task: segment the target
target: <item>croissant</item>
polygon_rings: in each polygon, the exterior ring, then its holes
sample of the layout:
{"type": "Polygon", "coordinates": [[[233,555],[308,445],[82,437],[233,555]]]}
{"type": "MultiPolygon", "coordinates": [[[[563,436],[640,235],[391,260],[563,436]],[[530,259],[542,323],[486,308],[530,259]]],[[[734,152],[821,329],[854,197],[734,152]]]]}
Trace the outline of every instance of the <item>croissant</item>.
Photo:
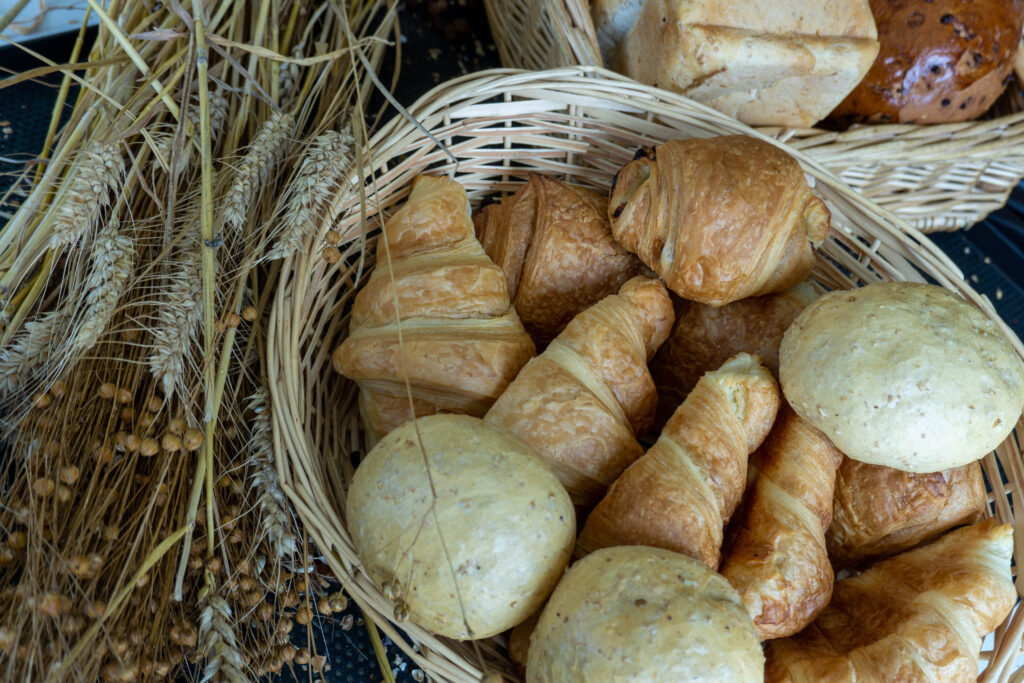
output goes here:
{"type": "Polygon", "coordinates": [[[800,631],[825,607],[831,594],[834,578],[825,543],[825,532],[832,518],[833,487],[842,455],[827,438],[800,418],[784,401],[775,422],[766,440],[750,459],[753,483],[737,521],[739,525],[730,549],[725,555],[720,572],[736,588],[753,619],[761,640],[784,637],[800,631]]]}
{"type": "Polygon", "coordinates": [[[513,195],[496,204],[490,204],[473,216],[477,234],[487,254],[504,270],[512,301],[527,331],[539,347],[546,346],[575,315],[608,295],[616,293],[627,280],[643,272],[644,268],[637,258],[623,249],[613,238],[607,216],[607,198],[590,190],[569,185],[546,176],[531,173],[527,184],[513,195]]]}
{"type": "Polygon", "coordinates": [[[378,439],[411,417],[406,377],[417,416],[447,411],[481,417],[536,351],[510,303],[503,273],[486,255],[474,235],[466,193],[460,184],[443,177],[418,176],[406,204],[386,223],[378,248],[378,265],[356,297],[352,308],[349,337],[332,353],[335,370],[357,382],[360,388],[359,408],[367,430],[378,439]]]}
{"type": "Polygon", "coordinates": [[[749,298],[718,307],[674,297],[676,320],[668,339],[659,350],[650,366],[659,397],[656,425],[664,424],[705,372],[715,369],[735,354],[742,352],[757,354],[776,377],[779,366],[779,347],[784,331],[800,312],[816,298],[816,293],[808,281],[784,292],[749,298]]]}
{"type": "Polygon", "coordinates": [[[932,544],[884,560],[859,575],[836,582],[831,601],[814,622],[796,636],[767,643],[766,681],[770,683],[813,683],[836,681],[941,681],[948,683],[976,681],[982,639],[1009,615],[1017,596],[1011,576],[1013,532],[1011,524],[996,525],[992,519],[953,531],[932,544]]]}
{"type": "Polygon", "coordinates": [[[807,278],[815,262],[814,249],[821,244],[829,232],[830,214],[824,202],[812,194],[799,163],[776,146],[749,136],[736,135],[701,139],[674,140],[642,153],[618,172],[613,183],[609,206],[612,230],[616,240],[664,279],[668,288],[683,298],[717,306],[752,296],[783,291],[807,278]]]}
{"type": "Polygon", "coordinates": [[[867,560],[889,556],[933,539],[952,527],[976,522],[982,519],[986,505],[986,490],[980,464],[976,461],[964,466],[933,473],[918,474],[844,458],[836,478],[832,523],[826,535],[827,546],[834,568],[839,569],[867,560]]]}
{"type": "Polygon", "coordinates": [[[617,294],[609,296],[577,315],[545,351],[528,363],[484,417],[486,421],[507,428],[528,444],[549,463],[577,506],[592,506],[621,471],[643,453],[635,435],[648,431],[653,421],[657,397],[647,363],[667,335],[673,320],[671,302],[663,285],[656,279],[639,276],[625,283],[617,294]]]}
{"type": "Polygon", "coordinates": [[[714,570],[719,564],[724,526],[736,508],[745,488],[748,457],[768,434],[780,403],[778,385],[758,357],[740,353],[716,371],[705,374],[683,404],[676,411],[651,449],[622,473],[588,517],[574,550],[577,557],[605,547],[624,545],[646,545],[679,552],[701,561],[714,570]]]}

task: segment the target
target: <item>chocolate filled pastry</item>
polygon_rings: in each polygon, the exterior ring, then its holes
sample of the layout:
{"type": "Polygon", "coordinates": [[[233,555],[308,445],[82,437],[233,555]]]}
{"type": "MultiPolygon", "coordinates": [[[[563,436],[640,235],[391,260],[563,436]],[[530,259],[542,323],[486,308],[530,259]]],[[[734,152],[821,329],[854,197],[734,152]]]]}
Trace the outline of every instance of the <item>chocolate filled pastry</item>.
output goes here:
{"type": "Polygon", "coordinates": [[[830,213],[824,202],[813,194],[798,162],[778,147],[750,136],[736,135],[701,139],[674,140],[637,154],[637,158],[623,167],[615,177],[608,207],[615,238],[662,278],[671,291],[686,299],[719,306],[744,298],[787,290],[808,277],[815,263],[815,248],[824,241],[830,227],[830,213]]]}
{"type": "Polygon", "coordinates": [[[574,316],[605,297],[615,293],[628,280],[644,271],[643,264],[614,241],[607,215],[605,197],[591,190],[567,184],[550,177],[531,173],[528,183],[513,195],[481,209],[473,218],[477,235],[487,254],[504,270],[512,301],[524,326],[538,347],[543,347],[556,337],[574,316]]]}

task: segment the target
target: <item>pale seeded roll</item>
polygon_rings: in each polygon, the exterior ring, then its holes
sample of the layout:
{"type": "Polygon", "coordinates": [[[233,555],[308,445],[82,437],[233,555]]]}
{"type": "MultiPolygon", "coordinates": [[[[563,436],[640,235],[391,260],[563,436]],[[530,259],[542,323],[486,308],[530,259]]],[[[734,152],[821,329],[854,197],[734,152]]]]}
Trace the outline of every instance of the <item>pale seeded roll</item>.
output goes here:
{"type": "Polygon", "coordinates": [[[674,552],[642,546],[619,546],[596,551],[572,566],[553,593],[531,637],[527,661],[527,683],[564,683],[616,681],[762,682],[764,658],[752,622],[735,590],[719,575],[697,561],[674,552]]]}
{"type": "Polygon", "coordinates": [[[785,397],[800,415],[827,435],[840,450],[853,459],[912,472],[934,472],[964,465],[980,458],[997,446],[1010,432],[1024,407],[1024,364],[993,321],[976,308],[938,286],[910,283],[879,283],[861,289],[828,293],[803,311],[785,333],[780,348],[780,379],[785,397]]]}
{"type": "Polygon", "coordinates": [[[561,576],[569,559],[575,535],[574,509],[566,492],[548,468],[523,442],[501,429],[469,416],[437,415],[406,423],[385,436],[358,467],[347,497],[347,523],[357,552],[370,578],[420,625],[437,634],[460,639],[489,637],[513,627],[539,609],[561,576]],[[428,478],[424,450],[428,457],[432,481],[428,478]]]}

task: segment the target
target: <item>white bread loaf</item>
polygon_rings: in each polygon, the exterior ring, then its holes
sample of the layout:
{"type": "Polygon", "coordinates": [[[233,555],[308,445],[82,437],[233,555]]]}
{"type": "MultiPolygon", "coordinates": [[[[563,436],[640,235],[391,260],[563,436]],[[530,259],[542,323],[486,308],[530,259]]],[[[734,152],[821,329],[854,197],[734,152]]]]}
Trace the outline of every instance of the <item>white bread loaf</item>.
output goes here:
{"type": "Polygon", "coordinates": [[[867,0],[793,0],[783,3],[773,0],[648,0],[642,4],[634,0],[595,0],[591,9],[607,65],[638,81],[681,93],[751,125],[809,127],[826,117],[864,77],[877,55],[879,47],[874,19],[867,0]]]}

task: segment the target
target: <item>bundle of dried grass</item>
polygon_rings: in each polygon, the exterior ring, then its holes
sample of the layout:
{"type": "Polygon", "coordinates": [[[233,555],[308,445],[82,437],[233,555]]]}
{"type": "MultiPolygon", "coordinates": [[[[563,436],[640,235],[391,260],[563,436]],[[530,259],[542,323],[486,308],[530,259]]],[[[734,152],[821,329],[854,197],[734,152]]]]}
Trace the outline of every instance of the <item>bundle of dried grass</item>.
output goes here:
{"type": "Polygon", "coordinates": [[[298,663],[322,666],[323,658],[289,643],[294,622],[308,627],[314,614],[344,610],[344,596],[328,594],[326,582],[310,571],[309,551],[278,482],[262,363],[264,316],[280,263],[322,218],[366,135],[362,115],[373,72],[397,31],[394,0],[306,3],[199,0],[158,3],[87,0],[100,22],[99,36],[84,62],[82,28],[69,63],[0,81],[0,88],[49,70],[65,74],[42,160],[28,175],[31,189],[0,235],[0,412],[9,452],[0,488],[0,677],[9,680],[132,680],[172,676],[184,663],[203,680],[240,681],[298,663]],[[57,122],[73,82],[80,86],[70,119],[58,137],[57,122]]]}

